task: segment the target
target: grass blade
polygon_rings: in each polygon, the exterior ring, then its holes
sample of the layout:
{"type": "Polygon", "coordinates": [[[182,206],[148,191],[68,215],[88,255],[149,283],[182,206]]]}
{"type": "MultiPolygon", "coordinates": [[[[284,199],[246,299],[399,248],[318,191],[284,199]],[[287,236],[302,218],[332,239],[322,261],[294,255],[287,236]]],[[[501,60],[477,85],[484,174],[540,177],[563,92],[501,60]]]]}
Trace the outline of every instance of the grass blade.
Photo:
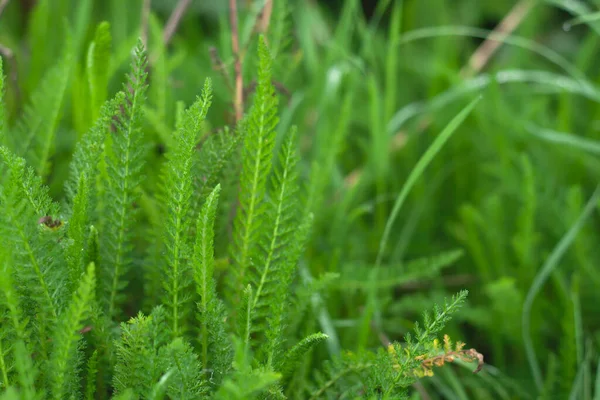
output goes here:
{"type": "Polygon", "coordinates": [[[453,118],[437,137],[431,145],[419,160],[409,175],[396,200],[394,206],[385,226],[384,232],[380,241],[378,253],[375,264],[375,268],[378,268],[381,264],[383,253],[387,244],[392,227],[398,215],[400,210],[412,188],[429,164],[460,125],[472,111],[476,104],[481,100],[480,96],[473,100],[458,114],[453,118]]]}
{"type": "Polygon", "coordinates": [[[527,359],[535,381],[538,390],[541,390],[543,386],[543,380],[541,370],[534,350],[532,337],[530,330],[530,323],[531,311],[534,299],[541,289],[542,286],[548,278],[572,243],[588,218],[590,217],[600,198],[600,186],[599,184],[578,218],[571,226],[556,246],[535,278],[528,292],[524,303],[522,315],[522,330],[523,338],[527,359]]]}
{"type": "Polygon", "coordinates": [[[559,132],[554,130],[538,127],[532,124],[528,124],[525,128],[534,136],[541,139],[554,144],[570,146],[576,149],[582,150],[595,155],[600,155],[600,142],[587,138],[564,132],[559,132]]]}

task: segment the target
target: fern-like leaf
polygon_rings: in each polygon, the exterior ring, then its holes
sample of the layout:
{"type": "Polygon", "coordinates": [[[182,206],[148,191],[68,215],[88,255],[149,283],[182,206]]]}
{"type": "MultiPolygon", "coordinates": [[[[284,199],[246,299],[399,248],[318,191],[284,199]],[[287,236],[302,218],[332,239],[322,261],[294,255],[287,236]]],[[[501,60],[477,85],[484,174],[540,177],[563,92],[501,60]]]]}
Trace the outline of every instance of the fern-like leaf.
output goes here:
{"type": "Polygon", "coordinates": [[[136,397],[135,393],[132,389],[128,388],[122,392],[114,395],[111,399],[114,400],[132,400],[137,399],[140,397],[136,397]]]}
{"type": "Polygon", "coordinates": [[[39,370],[32,359],[26,345],[22,340],[18,340],[14,345],[15,364],[15,368],[17,372],[17,380],[22,400],[23,399],[40,399],[44,398],[43,393],[38,393],[35,386],[36,379],[38,378],[39,370]]]}
{"type": "MultiPolygon", "coordinates": [[[[276,385],[281,375],[268,370],[254,369],[251,366],[251,359],[247,351],[247,347],[245,340],[235,337],[235,356],[233,364],[236,369],[227,376],[213,397],[214,399],[231,400],[235,399],[239,400],[263,398],[268,398],[266,391],[276,385]]],[[[251,295],[246,294],[245,300],[251,299],[251,295]]]]}
{"type": "Polygon", "coordinates": [[[269,324],[264,329],[270,341],[267,352],[267,365],[271,365],[276,354],[279,350],[283,327],[283,313],[290,301],[289,294],[289,288],[298,259],[289,258],[294,253],[292,248],[298,231],[298,217],[300,216],[297,197],[299,192],[296,167],[298,160],[296,153],[295,130],[292,130],[281,150],[280,159],[281,167],[275,170],[269,195],[270,201],[267,206],[266,219],[272,227],[264,230],[261,240],[261,250],[257,258],[256,267],[252,269],[255,292],[252,305],[252,314],[257,323],[263,322],[265,318],[269,317],[269,324]]]}
{"type": "Polygon", "coordinates": [[[71,44],[69,40],[64,47],[64,54],[58,63],[47,72],[40,84],[31,97],[30,104],[26,107],[22,117],[17,123],[16,129],[11,136],[19,138],[19,142],[13,144],[16,153],[25,157],[28,163],[33,166],[38,175],[46,177],[49,172],[49,162],[54,150],[54,140],[66,91],[71,73],[72,63],[71,44]]]}
{"type": "Polygon", "coordinates": [[[200,399],[206,392],[206,383],[203,378],[202,373],[202,366],[190,345],[179,338],[177,338],[168,345],[161,348],[159,352],[160,366],[161,371],[166,371],[173,372],[167,384],[166,393],[171,399],[191,400],[200,399]]]}
{"type": "Polygon", "coordinates": [[[152,327],[152,319],[139,313],[137,317],[133,318],[127,323],[122,323],[121,326],[122,331],[120,340],[117,344],[117,356],[118,360],[114,370],[113,383],[116,395],[122,393],[129,389],[133,391],[135,398],[141,398],[150,393],[154,379],[154,372],[156,360],[155,352],[150,343],[152,327]]]}
{"type": "Polygon", "coordinates": [[[189,274],[189,262],[190,244],[188,238],[190,226],[189,217],[193,185],[192,169],[196,147],[202,125],[205,120],[211,102],[212,92],[210,81],[206,80],[202,96],[186,112],[182,126],[178,133],[173,151],[169,153],[163,184],[163,194],[166,198],[161,202],[167,206],[165,218],[163,239],[166,247],[164,260],[161,268],[165,277],[164,286],[166,294],[163,304],[168,304],[171,310],[170,317],[173,337],[180,337],[185,331],[186,304],[189,298],[186,288],[192,280],[189,274]]]}
{"type": "Polygon", "coordinates": [[[91,356],[88,360],[87,365],[86,383],[85,390],[85,400],[94,400],[97,386],[96,385],[96,380],[98,372],[98,351],[95,349],[91,356]]]}
{"type": "Polygon", "coordinates": [[[114,120],[116,131],[110,138],[112,145],[108,151],[106,162],[107,170],[107,179],[103,202],[105,218],[101,240],[102,255],[99,271],[102,287],[102,301],[109,316],[114,317],[122,300],[121,293],[127,284],[122,278],[131,266],[132,234],[136,213],[133,204],[137,198],[137,190],[142,178],[141,172],[144,161],[144,152],[143,135],[141,130],[142,112],[141,112],[147,86],[146,81],[146,56],[142,43],[138,42],[135,52],[133,71],[125,88],[125,100],[121,105],[121,110],[114,120]]]}
{"type": "Polygon", "coordinates": [[[340,290],[355,290],[357,289],[368,290],[374,287],[378,289],[382,289],[391,288],[405,283],[419,280],[430,279],[438,275],[445,268],[451,265],[461,258],[464,253],[461,249],[447,251],[433,256],[416,259],[405,263],[385,265],[380,268],[377,275],[377,279],[373,280],[371,277],[373,269],[373,265],[364,265],[350,264],[345,267],[347,273],[342,275],[340,279],[333,285],[340,290]]]}
{"type": "Polygon", "coordinates": [[[322,333],[316,333],[311,335],[310,335],[299,342],[286,353],[282,363],[278,368],[282,375],[283,380],[289,378],[298,364],[300,363],[302,357],[314,347],[323,341],[327,340],[328,336],[322,333]]]}
{"type": "Polygon", "coordinates": [[[245,354],[249,354],[251,349],[250,344],[252,329],[252,315],[253,293],[252,287],[249,283],[243,291],[242,299],[241,316],[238,328],[238,334],[242,339],[242,343],[244,344],[244,348],[245,354]]]}
{"type": "Polygon", "coordinates": [[[84,174],[90,182],[94,182],[98,173],[98,164],[100,160],[106,136],[110,129],[112,120],[120,106],[125,103],[125,94],[119,91],[114,98],[104,104],[100,112],[100,116],[93,125],[81,138],[76,144],[72,160],[69,166],[70,170],[69,177],[65,183],[65,191],[67,195],[67,199],[71,202],[75,195],[78,186],[78,182],[81,174],[84,174]]]}
{"type": "Polygon", "coordinates": [[[66,259],[69,266],[69,285],[70,289],[74,287],[79,278],[84,266],[87,231],[87,222],[89,206],[89,190],[90,184],[85,174],[80,175],[78,189],[73,202],[73,206],[72,215],[69,221],[67,235],[69,240],[65,248],[66,259]]]}
{"type": "MultiPolygon", "coordinates": [[[[6,337],[7,332],[3,330],[4,331],[0,331],[0,389],[4,389],[8,387],[10,383],[8,375],[12,364],[9,358],[9,353],[10,349],[8,346],[8,341],[6,337]]],[[[4,326],[6,324],[5,320],[6,318],[2,315],[0,315],[0,320],[4,326]]]]}
{"type": "Polygon", "coordinates": [[[230,256],[234,262],[235,279],[231,281],[235,284],[230,293],[239,301],[239,294],[249,281],[247,272],[256,258],[260,236],[263,231],[265,208],[264,204],[268,175],[271,169],[272,157],[276,134],[275,127],[278,121],[277,112],[277,100],[271,80],[271,56],[262,36],[259,43],[259,62],[258,83],[253,106],[245,126],[246,131],[244,141],[240,182],[239,203],[234,224],[234,233],[233,244],[230,249],[230,256]]]}
{"type": "Polygon", "coordinates": [[[228,339],[224,322],[225,312],[223,304],[217,297],[214,276],[214,224],[221,185],[217,185],[207,199],[201,210],[197,223],[196,234],[196,240],[192,259],[197,292],[201,299],[198,304],[199,312],[201,356],[202,363],[206,367],[210,366],[215,372],[215,376],[211,381],[218,382],[228,367],[231,361],[231,346],[228,339]]]}
{"type": "Polygon", "coordinates": [[[289,2],[280,1],[282,2],[273,2],[273,22],[269,30],[269,41],[272,51],[274,57],[283,56],[285,51],[288,50],[292,42],[291,36],[287,33],[291,31],[291,21],[293,13],[293,5],[289,2]]]}
{"type": "Polygon", "coordinates": [[[157,306],[149,317],[145,316],[141,313],[127,323],[121,324],[122,331],[121,338],[117,345],[117,363],[113,380],[116,393],[121,394],[131,390],[137,398],[161,398],[166,394],[171,399],[199,399],[205,392],[205,385],[202,375],[201,365],[196,354],[192,352],[192,347],[181,338],[177,338],[168,343],[168,334],[165,329],[168,322],[167,314],[162,306],[157,306]]]}
{"type": "Polygon", "coordinates": [[[194,166],[195,186],[192,201],[192,214],[194,221],[197,217],[197,214],[206,198],[220,181],[221,175],[228,165],[236,151],[240,142],[243,138],[244,131],[239,130],[233,134],[226,128],[221,132],[210,135],[202,144],[200,151],[199,158],[204,162],[198,163],[194,166]]]}
{"type": "Polygon", "coordinates": [[[0,331],[0,388],[6,388],[10,386],[11,382],[9,375],[14,368],[13,343],[17,340],[25,340],[26,321],[22,322],[23,316],[12,278],[12,272],[9,267],[8,263],[0,260],[0,321],[2,328],[0,331]]]}
{"type": "Polygon", "coordinates": [[[332,398],[328,395],[330,391],[335,393],[336,389],[356,387],[363,372],[371,369],[374,365],[372,357],[368,357],[364,354],[344,353],[324,363],[324,372],[316,371],[314,378],[316,385],[311,391],[310,400],[326,398],[332,398]]]}
{"type": "Polygon", "coordinates": [[[48,190],[30,168],[26,168],[25,160],[16,156],[5,147],[0,147],[0,160],[10,173],[0,192],[0,235],[4,240],[0,242],[0,253],[9,254],[9,265],[13,266],[11,273],[18,284],[18,294],[28,301],[22,308],[27,311],[26,316],[37,319],[31,336],[35,341],[34,350],[40,353],[40,358],[45,359],[48,353],[48,343],[45,339],[63,304],[68,273],[62,269],[65,264],[61,247],[57,244],[64,238],[63,224],[60,218],[58,205],[52,201],[48,195],[48,190]]]}
{"type": "Polygon", "coordinates": [[[78,374],[81,356],[78,344],[80,340],[79,331],[83,322],[88,316],[91,311],[95,288],[95,264],[90,264],[82,278],[77,291],[74,295],[68,308],[59,318],[59,323],[53,336],[54,346],[50,361],[52,366],[51,375],[52,398],[57,399],[64,399],[65,395],[77,392],[79,383],[76,378],[78,374]]]}
{"type": "Polygon", "coordinates": [[[430,357],[439,355],[436,336],[459,308],[467,296],[467,291],[461,291],[449,301],[446,300],[443,307],[435,306],[432,313],[424,313],[424,320],[422,326],[416,323],[414,335],[407,334],[405,338],[405,344],[396,343],[390,344],[386,350],[381,349],[376,353],[371,352],[345,353],[329,362],[325,363],[323,372],[317,371],[314,378],[317,385],[312,391],[311,399],[327,397],[329,393],[338,393],[343,388],[354,388],[352,393],[346,393],[347,397],[365,396],[369,398],[384,396],[382,398],[405,398],[408,387],[416,381],[417,377],[416,373],[422,366],[422,361],[430,357]]]}
{"type": "Polygon", "coordinates": [[[3,319],[3,324],[2,335],[11,335],[13,340],[20,340],[25,341],[28,339],[27,326],[29,321],[22,309],[21,303],[13,277],[14,273],[6,261],[0,266],[0,307],[6,310],[3,319]]]}

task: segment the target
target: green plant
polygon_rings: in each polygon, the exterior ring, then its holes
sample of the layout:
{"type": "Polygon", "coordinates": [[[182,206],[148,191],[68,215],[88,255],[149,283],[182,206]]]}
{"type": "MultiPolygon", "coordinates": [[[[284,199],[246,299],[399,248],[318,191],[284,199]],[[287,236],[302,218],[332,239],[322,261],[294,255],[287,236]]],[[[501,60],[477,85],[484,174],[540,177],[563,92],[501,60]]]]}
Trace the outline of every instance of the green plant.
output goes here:
{"type": "MultiPolygon", "coordinates": [[[[293,127],[276,149],[278,104],[272,80],[272,58],[264,39],[259,39],[257,85],[250,110],[234,129],[208,133],[207,121],[213,96],[211,80],[206,80],[200,97],[184,111],[178,112],[164,163],[149,164],[149,139],[144,133],[144,112],[148,87],[147,56],[141,42],[136,46],[132,68],[121,91],[102,104],[106,71],[93,65],[106,65],[108,54],[96,49],[109,41],[106,25],[100,25],[87,57],[92,63],[86,71],[90,91],[85,113],[93,122],[76,143],[65,187],[66,200],[58,204],[50,196],[43,179],[48,175],[53,131],[60,104],[43,102],[65,93],[65,82],[51,74],[45,78],[27,113],[26,121],[45,128],[43,134],[29,126],[30,139],[19,146],[10,139],[24,128],[7,126],[0,117],[4,145],[0,148],[0,234],[4,239],[0,245],[0,321],[0,380],[4,398],[149,398],[191,399],[208,397],[230,399],[299,397],[328,398],[349,395],[373,398],[406,398],[407,389],[438,356],[447,361],[460,353],[464,359],[481,363],[478,354],[438,348],[435,337],[466,298],[466,290],[433,311],[404,343],[393,342],[387,350],[350,352],[332,358],[323,371],[299,380],[296,372],[313,348],[328,340],[328,335],[314,331],[301,338],[295,331],[311,298],[319,293],[319,285],[305,285],[297,271],[311,231],[313,218],[298,170],[297,137],[293,127]],[[232,225],[231,238],[222,226],[232,225]],[[228,210],[236,210],[232,224],[228,210]]],[[[446,139],[472,108],[473,103],[447,127],[446,139]]],[[[63,68],[70,63],[64,57],[56,68],[63,68]]]]}
{"type": "MultiPolygon", "coordinates": [[[[86,398],[112,393],[114,368],[131,347],[148,349],[131,337],[152,328],[138,318],[160,319],[169,338],[161,339],[156,359],[157,371],[174,365],[157,361],[165,356],[200,363],[203,377],[222,384],[186,388],[204,395],[234,396],[235,387],[247,383],[242,372],[225,376],[210,372],[227,370],[246,345],[244,321],[251,320],[249,353],[236,365],[279,364],[279,385],[288,397],[363,395],[362,387],[387,388],[368,371],[380,355],[392,357],[388,343],[402,342],[423,311],[442,303],[461,288],[469,289],[469,298],[443,330],[485,353],[486,366],[477,374],[461,361],[430,374],[423,367],[447,362],[462,353],[438,348],[440,354],[423,360],[410,391],[415,399],[594,399],[600,394],[599,217],[594,187],[600,182],[597,56],[600,47],[596,2],[549,0],[251,0],[189,3],[187,0],[0,0],[0,54],[6,76],[3,82],[1,144],[36,173],[0,163],[0,186],[16,188],[15,181],[46,185],[52,214],[39,216],[26,208],[28,197],[12,196],[6,219],[25,213],[41,223],[48,235],[18,223],[3,228],[0,246],[24,246],[22,237],[38,237],[23,253],[2,254],[2,261],[37,253],[43,262],[25,261],[21,282],[12,276],[1,297],[38,300],[18,305],[32,317],[5,332],[0,367],[13,380],[23,376],[25,397],[41,384],[55,388],[60,369],[50,374],[35,352],[31,361],[14,355],[30,354],[14,336],[41,331],[47,337],[65,329],[33,317],[69,310],[67,303],[81,303],[80,276],[95,261],[96,294],[89,317],[70,311],[65,319],[84,318],[78,378],[86,398]],[[241,199],[241,171],[251,171],[246,156],[260,60],[257,33],[263,33],[272,54],[272,84],[278,97],[274,141],[251,146],[262,151],[271,145],[273,157],[259,162],[251,187],[264,194],[241,199]],[[148,54],[144,73],[148,88],[136,84],[135,72],[128,79],[129,88],[121,87],[139,36],[148,54]],[[273,283],[285,278],[290,264],[280,256],[300,252],[293,270],[289,302],[272,310],[268,297],[281,295],[273,283]],[[123,193],[112,171],[138,165],[126,173],[140,185],[123,193]],[[210,253],[208,224],[199,224],[209,197],[216,201],[210,253]],[[117,352],[121,323],[135,317],[140,330],[129,325],[125,349],[117,352]],[[294,194],[277,190],[284,176],[300,183],[294,194]],[[200,126],[195,151],[181,130],[200,126]],[[211,83],[210,109],[203,119],[206,77],[211,83]],[[281,194],[294,202],[281,209],[272,206],[281,194]],[[287,327],[281,333],[268,331],[282,317],[287,327]],[[106,260],[118,260],[119,269],[106,271],[106,260]],[[253,317],[243,320],[250,295],[253,317]],[[334,371],[317,378],[326,361],[334,371]],[[481,98],[469,112],[461,110],[474,98],[481,98]],[[184,343],[174,343],[173,329],[179,331],[184,343]],[[116,132],[134,132],[132,142],[116,132]],[[48,277],[45,288],[37,283],[39,276],[48,277]],[[119,211],[131,203],[124,221],[119,211]],[[280,214],[280,225],[267,222],[280,214]],[[143,102],[130,102],[140,92],[143,102]],[[283,174],[287,164],[296,174],[283,174]]],[[[169,373],[152,391],[158,397],[188,372],[169,373]]],[[[45,352],[52,351],[53,340],[34,345],[45,352]]]]}

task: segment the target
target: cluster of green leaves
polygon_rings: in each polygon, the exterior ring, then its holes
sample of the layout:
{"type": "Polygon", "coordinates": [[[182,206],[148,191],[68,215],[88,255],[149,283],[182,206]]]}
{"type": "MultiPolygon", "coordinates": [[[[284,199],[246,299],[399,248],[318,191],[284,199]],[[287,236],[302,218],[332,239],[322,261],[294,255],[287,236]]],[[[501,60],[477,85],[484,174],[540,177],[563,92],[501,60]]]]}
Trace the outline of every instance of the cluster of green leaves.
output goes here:
{"type": "MultiPolygon", "coordinates": [[[[41,0],[9,2],[0,18],[0,49],[5,63],[3,145],[35,170],[7,169],[30,183],[40,176],[59,215],[42,221],[68,230],[69,240],[55,239],[52,228],[39,233],[30,226],[9,225],[6,245],[37,234],[35,246],[11,254],[28,262],[22,285],[43,309],[51,310],[49,298],[77,291],[82,268],[94,259],[98,294],[85,340],[83,384],[96,375],[97,393],[107,393],[113,384],[108,368],[119,360],[114,344],[121,323],[141,311],[149,317],[160,302],[166,326],[187,338],[202,364],[213,362],[201,377],[214,380],[233,361],[253,369],[252,356],[274,368],[295,343],[310,344],[313,333],[320,343],[300,357],[301,361],[280,374],[287,396],[301,398],[320,392],[313,373],[328,359],[333,370],[319,380],[342,392],[359,394],[376,350],[391,341],[402,341],[422,312],[441,303],[461,286],[469,289],[469,299],[445,331],[485,353],[486,366],[478,375],[465,368],[447,367],[419,382],[421,397],[455,399],[567,398],[591,400],[600,393],[599,365],[600,327],[598,231],[592,225],[597,217],[595,187],[600,180],[597,69],[600,44],[595,2],[549,0],[519,3],[520,25],[509,36],[488,30],[510,12],[515,1],[380,0],[367,17],[360,0],[316,1],[274,1],[266,35],[273,57],[272,79],[280,99],[274,144],[269,141],[274,157],[251,167],[243,149],[255,124],[249,116],[238,126],[232,120],[234,57],[226,2],[191,2],[168,44],[167,21],[178,0],[153,0],[148,13],[146,0],[41,0]],[[202,302],[194,269],[199,218],[208,197],[220,183],[214,226],[214,288],[222,302],[202,302]],[[293,125],[297,125],[297,176],[304,188],[295,190],[300,201],[281,211],[283,225],[273,226],[277,182],[284,180],[285,151],[293,125]],[[188,145],[181,143],[180,129],[196,124],[184,105],[203,106],[196,98],[209,76],[213,92],[191,168],[193,190],[189,200],[185,197],[188,145]],[[120,86],[138,36],[144,37],[148,53],[145,100],[135,106],[129,99],[134,94],[120,86]],[[304,228],[309,231],[290,286],[291,300],[278,311],[264,298],[275,295],[289,265],[279,252],[281,240],[300,246],[304,228]],[[481,41],[489,37],[501,45],[481,69],[469,59],[481,41]],[[124,196],[111,170],[144,161],[140,171],[128,169],[126,174],[140,185],[124,196]],[[253,315],[247,359],[236,358],[245,346],[242,316],[250,295],[253,315]],[[241,196],[241,171],[259,173],[248,187],[263,193],[264,202],[241,196]],[[444,130],[445,123],[458,115],[466,102],[482,93],[483,97],[455,129],[444,130]],[[221,360],[211,340],[232,334],[239,336],[221,360]],[[142,144],[117,141],[116,131],[129,127],[142,144]],[[223,333],[204,325],[200,302],[208,319],[228,321],[223,333]],[[266,330],[282,317],[286,327],[281,337],[266,330]],[[106,270],[101,263],[118,258],[119,270],[106,270]],[[123,221],[118,213],[125,201],[132,205],[123,221]],[[31,264],[31,251],[50,262],[31,264]],[[26,283],[47,275],[46,287],[26,283]],[[69,277],[52,275],[67,264],[69,277]],[[133,121],[129,112],[138,106],[141,117],[133,121]],[[62,255],[53,243],[72,248],[62,255]],[[183,208],[171,213],[172,200],[183,208]],[[108,316],[112,291],[114,316],[108,316]],[[183,186],[173,189],[173,178],[183,186]]],[[[259,60],[255,35],[264,0],[237,2],[245,109],[254,104],[259,60]]],[[[14,343],[12,330],[0,350],[9,360],[28,351],[14,343]]],[[[53,327],[30,318],[23,327],[50,335],[53,327]]],[[[12,196],[12,214],[24,212],[27,196],[12,196]]],[[[10,374],[28,370],[31,363],[18,359],[10,374]]],[[[243,385],[242,373],[228,376],[243,385]]],[[[36,345],[50,350],[53,340],[36,345]]],[[[68,298],[54,307],[60,314],[68,298]]]]}
{"type": "MultiPolygon", "coordinates": [[[[81,398],[150,399],[232,399],[304,397],[329,398],[350,394],[372,398],[405,398],[423,359],[437,355],[433,340],[467,296],[465,290],[425,319],[423,328],[415,327],[416,336],[407,335],[405,346],[395,342],[396,353],[366,351],[335,356],[322,372],[299,374],[313,348],[328,340],[328,335],[313,331],[302,338],[296,328],[302,326],[310,300],[320,294],[321,285],[309,285],[298,272],[314,222],[300,178],[296,128],[291,128],[276,147],[279,113],[272,73],[273,59],[263,36],[259,37],[257,85],[250,110],[235,128],[209,132],[207,120],[213,97],[211,80],[206,78],[202,92],[191,106],[177,113],[164,161],[150,165],[150,141],[145,134],[144,120],[149,82],[147,54],[140,40],[135,48],[131,70],[122,89],[107,101],[106,74],[111,40],[107,23],[101,23],[96,31],[79,84],[85,100],[76,125],[86,128],[75,144],[62,202],[53,201],[44,182],[53,169],[48,162],[55,154],[53,146],[71,56],[65,56],[43,79],[23,117],[23,122],[10,127],[1,113],[2,143],[0,152],[0,234],[4,239],[0,245],[0,382],[3,399],[81,398]],[[155,185],[144,184],[149,175],[160,176],[155,185]],[[220,225],[231,226],[231,233],[215,229],[220,225]],[[217,256],[226,264],[217,271],[217,256]],[[27,132],[25,142],[14,140],[27,132]]],[[[65,43],[65,54],[75,53],[72,42],[65,43]]],[[[5,83],[0,62],[0,84],[5,83]]]]}

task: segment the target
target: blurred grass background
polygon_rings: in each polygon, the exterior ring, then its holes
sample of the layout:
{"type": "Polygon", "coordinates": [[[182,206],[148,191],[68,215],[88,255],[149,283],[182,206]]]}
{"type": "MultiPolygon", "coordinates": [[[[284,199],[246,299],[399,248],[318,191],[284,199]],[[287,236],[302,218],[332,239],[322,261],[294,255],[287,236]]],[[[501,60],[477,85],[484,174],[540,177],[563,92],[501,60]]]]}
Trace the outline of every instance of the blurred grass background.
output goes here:
{"type": "MultiPolygon", "coordinates": [[[[327,284],[326,296],[316,299],[305,331],[322,330],[332,338],[314,357],[319,360],[343,349],[375,348],[408,332],[422,311],[462,288],[470,289],[468,303],[448,329],[450,336],[485,354],[486,368],[477,375],[457,366],[446,367],[417,385],[415,399],[600,399],[600,241],[597,185],[600,180],[600,26],[599,1],[560,0],[486,1],[475,0],[275,1],[269,27],[270,44],[276,58],[274,75],[282,96],[281,133],[296,124],[302,139],[303,171],[316,200],[310,206],[316,217],[313,237],[304,261],[311,278],[327,284]],[[373,270],[384,228],[401,187],[417,161],[450,119],[479,94],[483,99],[420,178],[394,222],[378,275],[373,270]],[[482,55],[477,49],[495,42],[501,40],[497,51],[482,55]]],[[[190,105],[206,77],[213,77],[215,100],[209,119],[214,128],[233,123],[232,94],[233,59],[227,1],[191,1],[167,44],[164,38],[167,22],[178,2],[174,0],[38,0],[11,0],[0,17],[0,43],[8,80],[6,97],[9,119],[14,120],[46,73],[60,59],[68,27],[77,52],[63,104],[49,184],[53,195],[59,199],[74,141],[92,124],[87,111],[79,108],[86,50],[100,21],[109,21],[113,40],[112,61],[108,72],[110,96],[119,88],[136,38],[145,35],[152,62],[146,128],[155,149],[153,162],[161,163],[180,101],[190,105]]],[[[256,40],[253,24],[265,1],[239,1],[239,33],[242,46],[244,82],[251,88],[256,40]]]]}

